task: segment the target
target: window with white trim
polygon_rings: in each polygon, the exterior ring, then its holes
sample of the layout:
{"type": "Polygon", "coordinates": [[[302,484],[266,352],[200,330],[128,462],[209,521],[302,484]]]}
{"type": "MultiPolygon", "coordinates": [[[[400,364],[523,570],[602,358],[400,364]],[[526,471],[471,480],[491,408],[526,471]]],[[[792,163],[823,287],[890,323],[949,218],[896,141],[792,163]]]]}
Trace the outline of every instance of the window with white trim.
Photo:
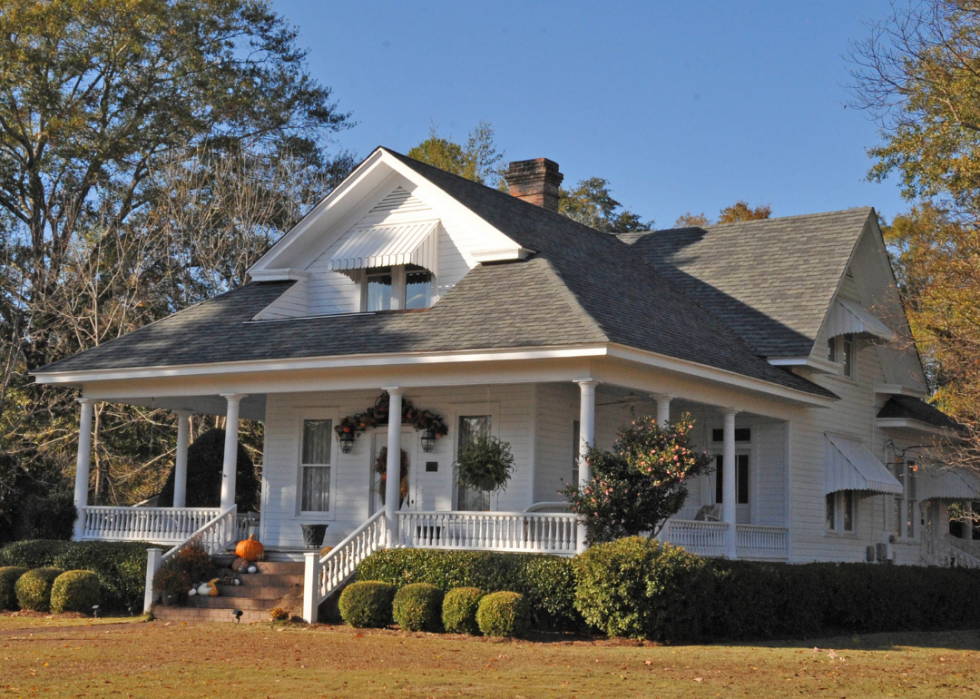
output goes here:
{"type": "Polygon", "coordinates": [[[892,465],[895,477],[902,485],[904,494],[894,497],[894,532],[900,537],[912,539],[917,535],[917,521],[918,512],[917,489],[917,464],[913,461],[900,461],[892,465]]]}
{"type": "Polygon", "coordinates": [[[386,267],[369,268],[363,272],[361,285],[362,311],[373,312],[407,309],[422,309],[432,306],[433,276],[431,272],[416,265],[411,264],[386,267]]]}
{"type": "Polygon", "coordinates": [[[332,441],[333,437],[332,420],[326,419],[303,419],[302,424],[300,457],[301,485],[301,502],[300,511],[305,512],[329,512],[331,504],[332,441]]]}
{"type": "Polygon", "coordinates": [[[846,490],[827,494],[825,498],[825,521],[827,531],[839,533],[852,533],[856,531],[856,502],[853,491],[846,490]]]}
{"type": "MultiPolygon", "coordinates": [[[[457,449],[461,451],[478,439],[488,437],[491,433],[491,415],[460,415],[458,421],[459,426],[457,449]]],[[[457,500],[456,509],[462,511],[490,511],[490,492],[476,488],[465,486],[461,483],[457,483],[457,500]]]]}
{"type": "Polygon", "coordinates": [[[847,334],[833,337],[828,340],[828,360],[835,363],[841,364],[843,368],[843,375],[850,378],[855,378],[855,342],[853,334],[847,334]]]}

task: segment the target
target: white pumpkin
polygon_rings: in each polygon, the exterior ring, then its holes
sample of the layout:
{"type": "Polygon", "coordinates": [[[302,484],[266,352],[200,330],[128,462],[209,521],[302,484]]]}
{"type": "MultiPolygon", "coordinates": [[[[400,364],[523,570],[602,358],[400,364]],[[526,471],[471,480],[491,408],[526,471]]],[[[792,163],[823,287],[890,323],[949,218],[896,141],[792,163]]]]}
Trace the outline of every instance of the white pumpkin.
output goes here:
{"type": "Polygon", "coordinates": [[[210,589],[208,583],[202,583],[197,589],[197,594],[207,596],[210,589]]]}
{"type": "Polygon", "coordinates": [[[188,590],[187,594],[189,595],[187,596],[196,596],[197,594],[197,589],[192,587],[192,588],[188,590]]]}
{"type": "Polygon", "coordinates": [[[257,573],[257,567],[253,565],[248,567],[248,573],[253,574],[257,573]]]}
{"type": "Polygon", "coordinates": [[[233,580],[233,584],[236,586],[240,585],[240,580],[236,578],[236,579],[233,580]]]}

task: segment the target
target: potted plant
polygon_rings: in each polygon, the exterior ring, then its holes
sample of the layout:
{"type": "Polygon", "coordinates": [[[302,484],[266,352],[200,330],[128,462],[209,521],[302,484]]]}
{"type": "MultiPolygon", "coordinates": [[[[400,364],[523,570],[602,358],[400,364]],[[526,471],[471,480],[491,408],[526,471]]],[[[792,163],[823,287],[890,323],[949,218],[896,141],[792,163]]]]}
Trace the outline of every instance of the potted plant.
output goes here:
{"type": "Polygon", "coordinates": [[[459,451],[454,467],[459,483],[464,486],[494,493],[504,488],[513,471],[514,461],[510,444],[493,436],[479,436],[459,451]]]}
{"type": "Polygon", "coordinates": [[[180,564],[176,557],[166,560],[154,576],[153,585],[154,591],[161,594],[163,606],[172,606],[176,604],[180,595],[187,593],[192,583],[190,575],[180,564]]]}

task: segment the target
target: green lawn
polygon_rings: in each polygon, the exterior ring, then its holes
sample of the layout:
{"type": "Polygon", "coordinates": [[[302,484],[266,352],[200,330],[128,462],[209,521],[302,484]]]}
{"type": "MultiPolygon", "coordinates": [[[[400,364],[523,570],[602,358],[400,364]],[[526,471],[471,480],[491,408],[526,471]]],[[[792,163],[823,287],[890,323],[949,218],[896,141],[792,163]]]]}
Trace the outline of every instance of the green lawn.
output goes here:
{"type": "Polygon", "coordinates": [[[14,628],[10,615],[0,615],[0,696],[267,697],[425,697],[458,696],[489,697],[778,697],[787,696],[874,697],[895,696],[980,697],[980,633],[967,632],[877,635],[860,638],[835,638],[796,644],[673,647],[625,642],[549,637],[533,641],[492,641],[480,638],[379,631],[356,631],[345,627],[196,624],[154,622],[104,626],[73,619],[54,629],[57,620],[38,618],[33,626],[14,628]]]}

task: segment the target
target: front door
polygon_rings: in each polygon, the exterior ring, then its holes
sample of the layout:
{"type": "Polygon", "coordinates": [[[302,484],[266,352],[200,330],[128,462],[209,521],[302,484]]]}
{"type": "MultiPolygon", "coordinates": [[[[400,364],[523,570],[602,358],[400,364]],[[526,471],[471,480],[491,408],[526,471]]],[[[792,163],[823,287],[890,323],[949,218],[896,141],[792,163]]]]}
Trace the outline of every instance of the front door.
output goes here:
{"type": "MultiPolygon", "coordinates": [[[[384,509],[384,496],[386,466],[387,428],[378,428],[372,436],[372,446],[369,465],[369,491],[370,515],[384,509]]],[[[408,472],[406,481],[402,489],[402,498],[399,509],[419,509],[418,504],[422,502],[421,486],[414,467],[415,455],[415,432],[410,428],[403,428],[400,437],[401,448],[408,472]]]]}

